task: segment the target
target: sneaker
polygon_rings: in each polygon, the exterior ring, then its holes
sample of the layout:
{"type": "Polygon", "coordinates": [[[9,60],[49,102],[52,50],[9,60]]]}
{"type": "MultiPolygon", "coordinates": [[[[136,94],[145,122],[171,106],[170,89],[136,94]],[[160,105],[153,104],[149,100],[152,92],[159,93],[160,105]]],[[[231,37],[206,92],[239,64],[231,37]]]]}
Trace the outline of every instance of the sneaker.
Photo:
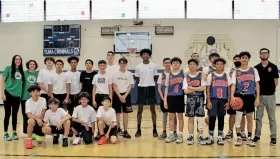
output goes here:
{"type": "Polygon", "coordinates": [[[68,137],[73,137],[73,133],[70,128],[70,131],[68,135],[68,137]]]}
{"type": "Polygon", "coordinates": [[[153,137],[156,138],[158,137],[158,134],[157,129],[154,129],[153,132],[153,137]]]}
{"type": "Polygon", "coordinates": [[[53,144],[58,144],[59,134],[57,134],[53,136],[53,144]]]}
{"type": "Polygon", "coordinates": [[[81,141],[80,137],[76,137],[73,142],[73,145],[77,145],[80,144],[80,139],[81,141]]]}
{"type": "Polygon", "coordinates": [[[36,135],[36,139],[39,143],[42,142],[43,142],[44,138],[44,136],[42,136],[36,135]]]}
{"type": "Polygon", "coordinates": [[[176,144],[180,144],[183,143],[183,135],[181,134],[180,133],[176,139],[176,144]]]}
{"type": "Polygon", "coordinates": [[[8,136],[10,135],[6,133],[5,135],[4,133],[4,140],[7,141],[12,141],[12,137],[8,136]]]}
{"type": "Polygon", "coordinates": [[[260,141],[260,137],[255,136],[252,141],[256,143],[260,141]]]}
{"type": "Polygon", "coordinates": [[[217,144],[220,145],[224,145],[223,137],[222,136],[218,136],[217,144]]]}
{"type": "Polygon", "coordinates": [[[162,133],[158,138],[159,140],[163,140],[167,138],[167,133],[166,132],[162,132],[162,133]]]}
{"type": "Polygon", "coordinates": [[[124,135],[124,131],[123,133],[122,129],[119,128],[118,130],[118,134],[119,136],[123,136],[124,135]]]}
{"type": "Polygon", "coordinates": [[[205,141],[202,136],[199,136],[198,139],[198,143],[201,145],[205,145],[206,144],[205,141]]]}
{"type": "Polygon", "coordinates": [[[165,140],[166,143],[170,143],[176,141],[175,136],[174,138],[174,134],[170,134],[165,140]]]}
{"type": "Polygon", "coordinates": [[[101,137],[100,132],[98,132],[95,138],[95,140],[99,140],[101,137]]]}
{"type": "Polygon", "coordinates": [[[27,138],[26,141],[25,145],[26,149],[32,149],[32,139],[31,138],[27,138]]]}
{"type": "Polygon", "coordinates": [[[238,136],[236,141],[235,146],[241,146],[242,144],[242,138],[239,136],[238,136]]]}
{"type": "Polygon", "coordinates": [[[206,140],[206,145],[210,145],[214,144],[214,140],[213,136],[209,136],[207,142],[206,140]]]}
{"type": "Polygon", "coordinates": [[[131,138],[131,135],[126,131],[124,131],[123,136],[125,138],[131,138]]]}
{"type": "Polygon", "coordinates": [[[178,132],[174,131],[174,136],[176,140],[178,137],[177,133],[178,132]]]}
{"type": "Polygon", "coordinates": [[[270,144],[271,146],[275,146],[276,144],[276,138],[271,138],[270,144]]]}
{"type": "Polygon", "coordinates": [[[68,138],[63,138],[62,143],[63,148],[64,147],[68,147],[68,138]]]}
{"type": "Polygon", "coordinates": [[[135,135],[136,138],[141,136],[141,129],[138,129],[135,135]]]}
{"type": "Polygon", "coordinates": [[[15,131],[12,135],[13,140],[18,140],[18,136],[16,132],[15,131]]]}
{"type": "Polygon", "coordinates": [[[23,133],[22,136],[23,138],[27,138],[29,136],[25,133],[23,133]]]}
{"type": "Polygon", "coordinates": [[[251,137],[247,139],[247,143],[246,144],[251,147],[255,147],[256,146],[255,142],[252,141],[251,137]]]}
{"type": "Polygon", "coordinates": [[[239,134],[241,134],[241,139],[244,141],[248,140],[247,139],[246,133],[243,131],[239,134]]]}
{"type": "Polygon", "coordinates": [[[37,135],[33,133],[31,137],[33,139],[31,140],[36,140],[36,137],[37,135]]]}
{"type": "Polygon", "coordinates": [[[226,134],[225,139],[229,139],[233,138],[233,133],[234,132],[230,131],[226,134]]]}
{"type": "Polygon", "coordinates": [[[187,144],[189,145],[193,145],[194,143],[194,137],[193,136],[189,136],[187,139],[187,144]]]}
{"type": "Polygon", "coordinates": [[[98,142],[98,145],[102,145],[107,143],[107,140],[105,136],[103,136],[103,138],[102,136],[98,142]]]}

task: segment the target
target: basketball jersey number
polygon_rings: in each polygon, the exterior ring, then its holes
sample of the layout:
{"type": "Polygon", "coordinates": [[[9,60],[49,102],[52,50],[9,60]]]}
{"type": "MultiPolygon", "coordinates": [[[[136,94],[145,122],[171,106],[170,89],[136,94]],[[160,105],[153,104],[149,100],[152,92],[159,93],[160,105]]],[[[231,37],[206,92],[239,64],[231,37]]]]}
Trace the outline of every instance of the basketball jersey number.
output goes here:
{"type": "Polygon", "coordinates": [[[249,82],[244,82],[243,92],[244,90],[244,92],[248,90],[249,84],[249,82]]]}
{"type": "Polygon", "coordinates": [[[175,93],[178,93],[179,87],[179,86],[180,85],[176,84],[173,89],[174,94],[175,93]]]}
{"type": "Polygon", "coordinates": [[[223,89],[221,88],[217,88],[216,90],[216,94],[218,98],[222,98],[223,96],[223,89]]]}

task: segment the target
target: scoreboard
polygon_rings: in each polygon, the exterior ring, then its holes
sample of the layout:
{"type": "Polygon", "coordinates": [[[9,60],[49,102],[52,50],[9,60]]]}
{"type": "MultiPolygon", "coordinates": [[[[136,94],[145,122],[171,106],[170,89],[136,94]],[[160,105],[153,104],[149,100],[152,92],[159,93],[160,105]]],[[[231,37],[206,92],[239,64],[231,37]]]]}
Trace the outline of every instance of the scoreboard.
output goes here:
{"type": "Polygon", "coordinates": [[[80,56],[81,32],[81,25],[75,24],[73,25],[44,25],[44,37],[43,56],[80,56]]]}

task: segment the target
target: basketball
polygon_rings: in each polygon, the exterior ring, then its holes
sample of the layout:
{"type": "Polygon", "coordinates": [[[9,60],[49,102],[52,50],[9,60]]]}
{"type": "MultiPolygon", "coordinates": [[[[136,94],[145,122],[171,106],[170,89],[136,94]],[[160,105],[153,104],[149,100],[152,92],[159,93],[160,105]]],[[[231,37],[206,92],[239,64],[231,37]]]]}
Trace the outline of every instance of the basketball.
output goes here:
{"type": "Polygon", "coordinates": [[[209,116],[205,117],[205,122],[208,126],[209,124],[209,117],[207,117],[209,116]]]}
{"type": "Polygon", "coordinates": [[[234,101],[233,105],[230,106],[234,109],[232,110],[240,110],[243,106],[243,100],[239,97],[235,97],[234,100],[234,101]]]}

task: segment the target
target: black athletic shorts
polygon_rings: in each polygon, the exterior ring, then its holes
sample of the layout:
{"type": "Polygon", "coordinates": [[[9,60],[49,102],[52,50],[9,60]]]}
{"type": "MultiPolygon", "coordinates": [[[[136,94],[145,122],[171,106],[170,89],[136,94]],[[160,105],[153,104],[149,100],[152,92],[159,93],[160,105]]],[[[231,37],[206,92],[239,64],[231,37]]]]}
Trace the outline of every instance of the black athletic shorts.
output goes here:
{"type": "Polygon", "coordinates": [[[58,130],[57,131],[57,127],[55,126],[50,125],[52,135],[53,134],[64,134],[64,128],[62,125],[62,129],[58,130]]]}
{"type": "Polygon", "coordinates": [[[156,93],[155,86],[141,87],[140,85],[138,88],[138,94],[137,103],[140,105],[145,105],[156,104],[156,93]]]}
{"type": "Polygon", "coordinates": [[[177,96],[167,96],[168,112],[173,113],[184,113],[185,111],[185,106],[184,95],[181,95],[177,96]]]}
{"type": "MultiPolygon", "coordinates": [[[[117,126],[113,127],[115,128],[112,128],[109,134],[109,137],[114,136],[118,137],[118,133],[117,126]]],[[[106,134],[108,132],[109,128],[110,127],[106,125],[104,129],[104,134],[106,134]]]]}
{"type": "Polygon", "coordinates": [[[234,94],[234,97],[240,97],[243,101],[243,106],[240,110],[236,110],[236,111],[240,111],[244,113],[242,114],[249,114],[254,112],[255,110],[255,96],[253,93],[252,95],[234,94]]]}
{"type": "MultiPolygon", "coordinates": [[[[79,92],[78,94],[72,95],[70,93],[69,99],[70,97],[70,104],[68,106],[67,110],[71,112],[73,112],[75,107],[79,105],[79,92]]],[[[70,115],[72,115],[71,113],[70,115]]]]}
{"type": "MultiPolygon", "coordinates": [[[[115,109],[116,113],[129,113],[133,112],[131,101],[131,95],[129,94],[126,98],[125,100],[127,101],[124,103],[121,102],[117,94],[115,93],[114,92],[113,99],[113,108],[115,109]]],[[[123,95],[126,93],[121,93],[119,94],[123,95]]]]}
{"type": "Polygon", "coordinates": [[[168,109],[165,109],[164,106],[164,101],[162,100],[160,100],[160,106],[161,112],[165,113],[168,112],[168,109]]]}
{"type": "Polygon", "coordinates": [[[186,111],[185,116],[190,117],[203,117],[205,116],[204,101],[204,95],[199,96],[197,95],[188,95],[187,98],[186,111]]]}
{"type": "Polygon", "coordinates": [[[233,110],[231,106],[230,106],[228,110],[227,109],[227,114],[232,115],[236,115],[236,110],[233,110]]]}
{"type": "Polygon", "coordinates": [[[60,102],[60,103],[59,107],[62,108],[67,109],[68,105],[66,105],[65,106],[64,101],[66,98],[67,94],[53,94],[54,98],[57,98],[60,102]]]}
{"type": "Polygon", "coordinates": [[[100,106],[102,106],[102,102],[105,96],[110,96],[107,94],[96,94],[95,96],[95,100],[97,104],[97,107],[93,109],[95,109],[97,111],[100,106]]]}
{"type": "Polygon", "coordinates": [[[84,126],[79,123],[75,122],[72,121],[71,126],[73,128],[79,133],[82,133],[83,141],[84,139],[85,144],[89,144],[93,142],[92,140],[93,132],[92,134],[92,129],[90,126],[88,131],[87,131],[84,126]]]}
{"type": "Polygon", "coordinates": [[[38,125],[37,121],[35,119],[35,124],[33,128],[33,133],[39,136],[45,136],[45,135],[42,131],[42,127],[38,125]]]}
{"type": "Polygon", "coordinates": [[[211,99],[212,108],[210,109],[208,109],[208,115],[211,116],[225,116],[226,114],[226,109],[225,105],[228,101],[225,99],[219,99],[211,98],[210,101],[211,99]]]}

